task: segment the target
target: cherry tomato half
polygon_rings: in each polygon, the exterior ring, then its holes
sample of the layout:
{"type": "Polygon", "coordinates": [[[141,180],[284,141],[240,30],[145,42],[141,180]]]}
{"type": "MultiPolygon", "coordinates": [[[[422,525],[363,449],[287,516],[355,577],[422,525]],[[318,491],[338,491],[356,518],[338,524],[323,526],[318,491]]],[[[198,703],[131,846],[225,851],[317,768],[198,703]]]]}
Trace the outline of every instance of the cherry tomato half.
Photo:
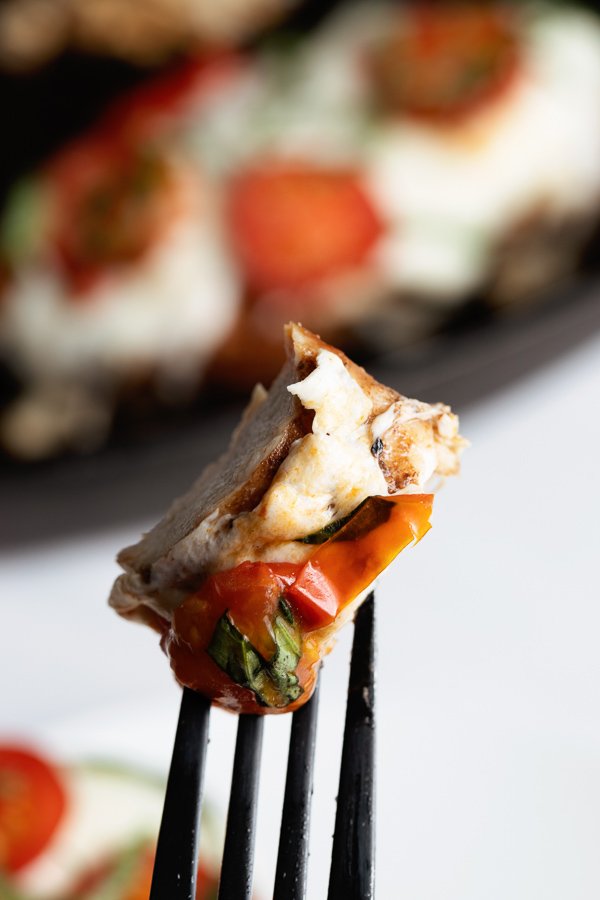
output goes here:
{"type": "Polygon", "coordinates": [[[361,184],[358,172],[342,170],[330,170],[306,164],[278,164],[246,171],[233,181],[229,205],[229,220],[233,243],[250,284],[260,290],[293,289],[300,288],[361,264],[381,234],[382,225],[372,204],[361,184]]]}
{"type": "Polygon", "coordinates": [[[30,862],[42,852],[50,841],[66,809],[66,795],[58,772],[48,763],[30,751],[20,746],[4,745],[0,747],[0,869],[13,873],[30,862]]]}
{"type": "Polygon", "coordinates": [[[456,118],[468,113],[501,92],[511,83],[518,66],[519,57],[517,32],[513,14],[500,3],[446,2],[433,2],[426,0],[409,6],[399,24],[371,55],[371,69],[382,100],[393,108],[425,118],[440,120],[456,118]]]}

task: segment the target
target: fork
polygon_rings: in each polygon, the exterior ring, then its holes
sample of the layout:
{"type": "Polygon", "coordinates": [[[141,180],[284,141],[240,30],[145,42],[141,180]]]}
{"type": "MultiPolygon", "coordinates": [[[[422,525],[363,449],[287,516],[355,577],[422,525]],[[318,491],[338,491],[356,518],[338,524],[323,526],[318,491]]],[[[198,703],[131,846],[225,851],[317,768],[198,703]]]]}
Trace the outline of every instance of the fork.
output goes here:
{"type": "MultiPolygon", "coordinates": [[[[375,599],[372,591],[356,613],[328,894],[328,900],[370,900],[374,897],[375,675],[375,599]]],[[[150,900],[195,900],[200,820],[209,729],[210,700],[184,687],[159,834],[150,900]]],[[[318,683],[311,699],[293,714],[273,900],[303,900],[306,893],[308,850],[319,688],[318,683]]],[[[219,887],[218,900],[251,900],[256,817],[264,716],[239,715],[231,790],[219,887]]]]}

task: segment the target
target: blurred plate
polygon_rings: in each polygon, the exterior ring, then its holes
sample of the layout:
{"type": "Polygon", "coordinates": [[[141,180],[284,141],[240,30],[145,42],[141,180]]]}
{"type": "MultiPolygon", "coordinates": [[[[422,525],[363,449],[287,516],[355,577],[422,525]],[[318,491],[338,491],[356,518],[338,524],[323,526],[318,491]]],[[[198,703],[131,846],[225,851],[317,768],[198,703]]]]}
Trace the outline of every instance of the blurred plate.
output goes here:
{"type": "MultiPolygon", "coordinates": [[[[224,450],[243,405],[238,399],[204,394],[193,406],[178,411],[121,416],[110,442],[101,452],[88,456],[71,455],[38,463],[21,463],[0,455],[0,489],[5,510],[0,522],[0,543],[6,546],[40,540],[145,518],[150,522],[162,514],[174,496],[185,491],[204,466],[224,450]]],[[[378,379],[406,395],[429,401],[443,400],[459,411],[568,351],[600,327],[599,281],[597,239],[582,273],[532,305],[499,315],[474,302],[443,333],[389,354],[359,359],[378,379]]],[[[0,173],[0,193],[19,174],[39,162],[68,137],[86,128],[114,95],[145,77],[148,72],[124,62],[67,52],[42,69],[17,77],[0,74],[0,96],[11,133],[0,173]]],[[[296,10],[288,26],[296,31],[312,28],[340,0],[309,1],[296,10]]],[[[14,387],[9,377],[0,375],[0,399],[6,401],[14,387]]]]}

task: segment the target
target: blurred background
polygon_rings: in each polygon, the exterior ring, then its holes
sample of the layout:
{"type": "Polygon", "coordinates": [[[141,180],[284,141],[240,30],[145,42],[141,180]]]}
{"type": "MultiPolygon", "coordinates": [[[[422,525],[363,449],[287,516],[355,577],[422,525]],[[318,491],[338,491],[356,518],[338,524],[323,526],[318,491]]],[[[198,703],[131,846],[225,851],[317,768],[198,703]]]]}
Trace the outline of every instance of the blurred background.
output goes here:
{"type": "MultiPolygon", "coordinates": [[[[269,384],[282,362],[282,325],[293,318],[343,349],[381,380],[406,395],[451,403],[472,446],[463,457],[463,475],[438,494],[432,533],[386,572],[380,583],[378,872],[379,896],[415,898],[596,898],[600,881],[600,755],[596,521],[600,370],[600,14],[592,3],[297,0],[4,0],[0,5],[0,92],[4,122],[0,174],[0,600],[0,664],[5,686],[0,712],[0,899],[85,898],[104,888],[114,900],[144,899],[178,708],[178,691],[152,633],[120,621],[106,607],[118,550],[138,538],[224,447],[255,381],[269,384]],[[42,810],[12,857],[3,847],[10,821],[1,773],[11,770],[31,785],[31,807],[42,810]]],[[[325,897],[351,637],[350,628],[324,669],[308,896],[325,897]]],[[[216,710],[212,722],[200,900],[214,892],[233,752],[235,719],[216,710]]],[[[271,893],[289,724],[285,716],[266,724],[256,881],[257,900],[271,893]]]]}

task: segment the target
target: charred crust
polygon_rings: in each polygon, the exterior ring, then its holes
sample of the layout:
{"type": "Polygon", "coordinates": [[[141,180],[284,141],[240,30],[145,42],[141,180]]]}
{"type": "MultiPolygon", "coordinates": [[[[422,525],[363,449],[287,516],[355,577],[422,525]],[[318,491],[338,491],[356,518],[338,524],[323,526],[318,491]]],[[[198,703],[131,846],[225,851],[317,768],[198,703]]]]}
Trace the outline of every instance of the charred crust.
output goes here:
{"type": "Polygon", "coordinates": [[[392,492],[404,489],[414,482],[417,474],[413,468],[408,466],[408,461],[407,456],[408,448],[404,448],[404,452],[402,446],[393,447],[391,453],[383,450],[378,457],[379,466],[392,492]]]}
{"type": "Polygon", "coordinates": [[[371,454],[376,457],[380,455],[384,448],[383,442],[379,436],[373,443],[371,447],[371,454]]]}

